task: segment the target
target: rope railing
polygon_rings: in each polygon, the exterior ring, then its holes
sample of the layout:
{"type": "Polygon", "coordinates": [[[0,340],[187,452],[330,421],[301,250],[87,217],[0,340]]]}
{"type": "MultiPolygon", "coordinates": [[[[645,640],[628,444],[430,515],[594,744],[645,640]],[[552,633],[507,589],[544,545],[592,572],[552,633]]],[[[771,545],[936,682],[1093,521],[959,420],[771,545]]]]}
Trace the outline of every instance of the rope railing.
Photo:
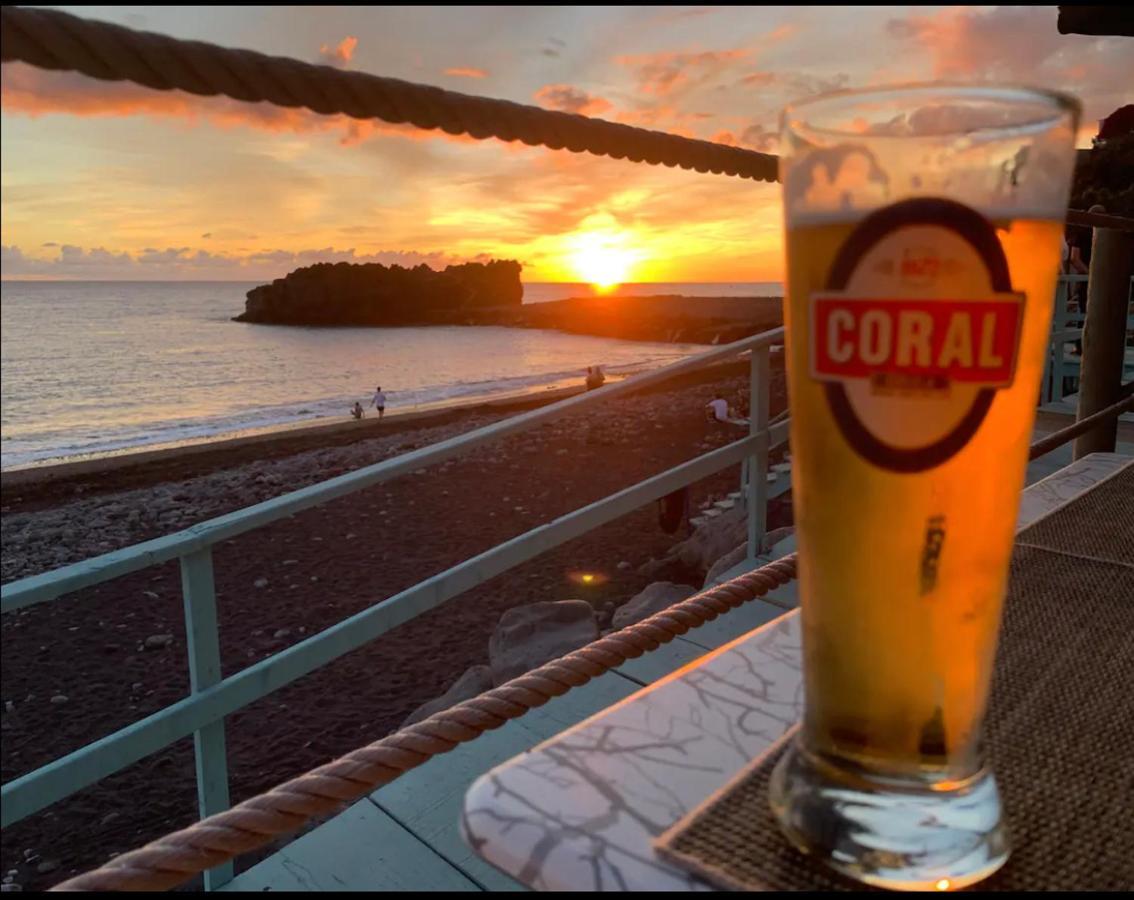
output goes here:
{"type": "Polygon", "coordinates": [[[195,875],[265,845],[315,819],[324,818],[431,759],[502,725],[594,678],[796,578],[796,555],[792,554],[694,596],[535,669],[481,695],[433,715],[227,810],[117,857],[97,869],[56,885],[52,890],[166,890],[184,883],[195,875]]]}
{"type": "Polygon", "coordinates": [[[305,108],[320,114],[341,114],[360,119],[376,118],[394,124],[408,123],[420,128],[483,139],[490,137],[559,149],[772,182],[778,178],[778,158],[770,154],[507,101],[469,95],[428,86],[197,41],[184,40],[77,17],[56,10],[4,7],[0,16],[0,62],[21,61],[44,69],[78,72],[101,80],[128,81],[159,90],[177,89],[200,96],[222,95],[241,101],[270,103],[289,108],[305,108]]]}

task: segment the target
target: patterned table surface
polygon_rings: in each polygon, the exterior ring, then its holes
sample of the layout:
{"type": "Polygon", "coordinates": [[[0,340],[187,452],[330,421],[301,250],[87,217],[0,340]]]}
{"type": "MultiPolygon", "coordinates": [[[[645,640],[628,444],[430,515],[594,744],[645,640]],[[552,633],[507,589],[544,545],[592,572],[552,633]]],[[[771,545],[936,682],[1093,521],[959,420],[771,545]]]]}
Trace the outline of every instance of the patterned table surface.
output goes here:
{"type": "MultiPolygon", "coordinates": [[[[798,719],[802,708],[801,647],[798,610],[793,610],[478,778],[466,795],[461,831],[469,845],[487,861],[525,885],[542,890],[709,890],[709,885],[656,857],[650,842],[725,783],[751,759],[762,753],[798,719]]],[[[1130,458],[1115,454],[1093,454],[1025,490],[1018,528],[1027,526],[1132,462],[1130,458]]]]}

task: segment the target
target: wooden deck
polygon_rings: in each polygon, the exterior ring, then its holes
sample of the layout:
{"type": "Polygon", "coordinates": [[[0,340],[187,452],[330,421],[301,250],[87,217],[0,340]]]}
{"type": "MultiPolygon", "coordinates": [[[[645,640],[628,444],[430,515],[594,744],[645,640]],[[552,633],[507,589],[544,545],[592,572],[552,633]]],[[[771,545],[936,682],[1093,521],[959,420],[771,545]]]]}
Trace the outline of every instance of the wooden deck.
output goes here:
{"type": "MultiPolygon", "coordinates": [[[[640,690],[684,665],[783,614],[798,604],[796,581],[760,600],[754,601],[525,715],[406,774],[235,878],[221,889],[226,891],[413,890],[525,890],[521,885],[484,862],[467,847],[457,830],[464,794],[479,775],[640,690]]],[[[1029,466],[1029,486],[1070,462],[1069,446],[1029,466]],[[1052,456],[1061,462],[1053,466],[1049,461],[1052,456]]],[[[723,574],[721,581],[795,550],[794,537],[777,544],[768,555],[723,574]]],[[[1134,442],[1121,441],[1118,456],[1134,457],[1134,442]]],[[[1037,437],[1057,429],[1048,423],[1037,428],[1037,437]]],[[[1057,475],[1037,490],[1049,490],[1061,477],[1057,475]]]]}

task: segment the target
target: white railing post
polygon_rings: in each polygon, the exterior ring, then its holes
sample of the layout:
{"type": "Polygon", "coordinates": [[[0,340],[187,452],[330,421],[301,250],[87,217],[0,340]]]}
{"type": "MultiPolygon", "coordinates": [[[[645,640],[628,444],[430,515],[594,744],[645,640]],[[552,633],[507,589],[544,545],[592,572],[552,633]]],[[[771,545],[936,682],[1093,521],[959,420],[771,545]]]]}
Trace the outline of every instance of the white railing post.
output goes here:
{"type": "Polygon", "coordinates": [[[746,500],[748,519],[747,559],[752,560],[759,554],[761,541],[766,530],[767,518],[767,485],[769,436],[767,432],[769,419],[770,387],[770,351],[766,345],[752,350],[750,365],[750,436],[762,435],[755,451],[748,459],[746,500]]]}
{"type": "MultiPolygon", "coordinates": [[[[191,691],[197,693],[222,681],[214,579],[211,548],[207,547],[181,557],[181,567],[191,691]]],[[[230,807],[224,722],[222,718],[194,731],[196,772],[200,818],[205,818],[230,807]]],[[[231,861],[206,872],[204,877],[206,891],[215,890],[233,878],[233,865],[231,861]]]]}

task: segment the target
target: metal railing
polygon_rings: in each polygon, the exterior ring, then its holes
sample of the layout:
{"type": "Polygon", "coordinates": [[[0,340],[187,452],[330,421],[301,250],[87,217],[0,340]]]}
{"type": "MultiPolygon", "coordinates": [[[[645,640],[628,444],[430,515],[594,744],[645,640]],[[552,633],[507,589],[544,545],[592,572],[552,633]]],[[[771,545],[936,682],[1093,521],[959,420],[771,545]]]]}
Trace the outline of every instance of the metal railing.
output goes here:
{"type": "MultiPolygon", "coordinates": [[[[1059,276],[1056,287],[1051,328],[1039,403],[1045,404],[1059,401],[1075,391],[1066,389],[1068,379],[1079,379],[1082,357],[1068,353],[1067,344],[1081,344],[1084,328],[1084,317],[1081,311],[1068,309],[1073,294],[1072,285],[1083,285],[1080,289],[1085,294],[1089,279],[1087,274],[1064,274],[1059,276]]],[[[1134,377],[1134,354],[1131,354],[1124,366],[1123,378],[1134,377]]],[[[1134,313],[1127,317],[1127,335],[1134,334],[1134,313]]],[[[1131,284],[1131,302],[1134,303],[1134,280],[1131,284]]]]}
{"type": "MultiPolygon", "coordinates": [[[[191,693],[176,703],[3,785],[2,824],[4,828],[187,736],[194,735],[199,809],[202,818],[230,807],[224,717],[377,638],[393,628],[538,555],[722,469],[747,461],[745,502],[748,519],[748,558],[755,558],[766,523],[768,451],[787,441],[788,420],[769,424],[770,347],[785,340],[781,327],[708,351],[655,370],[512,417],[464,434],[201,523],[181,531],[8,584],[0,588],[0,611],[8,613],[177,558],[181,567],[191,693]],[[750,411],[748,435],[526,532],[385,599],[296,644],[222,679],[212,555],[212,545],[321,504],[376,485],[475,448],[745,352],[750,352],[750,411]]],[[[231,863],[207,874],[206,888],[216,888],[232,877],[231,863]]]]}

